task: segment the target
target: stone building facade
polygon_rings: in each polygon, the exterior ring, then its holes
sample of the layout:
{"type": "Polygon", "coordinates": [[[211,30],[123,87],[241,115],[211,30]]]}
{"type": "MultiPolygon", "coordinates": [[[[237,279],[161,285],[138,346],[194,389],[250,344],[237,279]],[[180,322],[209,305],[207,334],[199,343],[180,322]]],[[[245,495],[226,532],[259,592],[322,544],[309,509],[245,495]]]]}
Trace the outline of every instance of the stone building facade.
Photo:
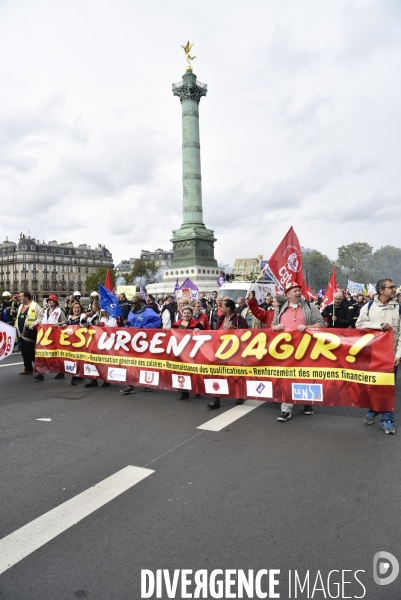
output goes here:
{"type": "Polygon", "coordinates": [[[98,245],[95,249],[85,243],[75,247],[72,242],[58,244],[56,241],[45,243],[21,234],[19,242],[15,243],[7,240],[0,244],[0,290],[7,290],[14,294],[24,289],[31,291],[35,300],[40,302],[51,293],[64,297],[77,290],[81,291],[83,296],[88,295],[92,290],[86,290],[86,279],[89,274],[93,273],[100,267],[113,267],[112,255],[105,246],[98,245]]]}

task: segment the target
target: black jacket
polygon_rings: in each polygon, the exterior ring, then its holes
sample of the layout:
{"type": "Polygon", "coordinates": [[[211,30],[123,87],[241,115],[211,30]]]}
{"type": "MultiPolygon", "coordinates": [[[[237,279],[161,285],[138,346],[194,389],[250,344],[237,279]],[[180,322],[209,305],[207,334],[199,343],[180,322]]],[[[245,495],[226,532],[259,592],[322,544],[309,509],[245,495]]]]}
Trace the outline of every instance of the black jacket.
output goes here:
{"type": "Polygon", "coordinates": [[[124,321],[126,321],[130,312],[132,307],[130,302],[126,299],[124,300],[119,302],[122,313],[122,317],[124,321]]]}
{"type": "Polygon", "coordinates": [[[354,327],[354,321],[352,317],[349,309],[343,301],[340,306],[336,306],[334,314],[337,319],[334,323],[332,319],[333,315],[333,304],[328,305],[323,311],[322,314],[323,318],[327,318],[328,322],[329,328],[345,328],[354,327]]]}

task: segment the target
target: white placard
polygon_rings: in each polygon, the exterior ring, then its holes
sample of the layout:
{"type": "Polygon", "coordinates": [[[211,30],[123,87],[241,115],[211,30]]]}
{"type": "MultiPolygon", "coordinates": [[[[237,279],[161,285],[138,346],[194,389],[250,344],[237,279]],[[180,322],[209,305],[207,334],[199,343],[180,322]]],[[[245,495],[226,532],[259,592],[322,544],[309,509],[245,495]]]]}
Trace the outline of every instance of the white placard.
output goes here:
{"type": "Polygon", "coordinates": [[[175,388],[181,389],[190,390],[192,389],[191,376],[178,374],[172,374],[172,387],[175,388]]]}
{"type": "Polygon", "coordinates": [[[140,370],[139,381],[140,384],[143,384],[149,386],[157,386],[159,383],[159,372],[151,371],[144,371],[140,370]]]}
{"type": "Polygon", "coordinates": [[[70,374],[75,375],[77,371],[77,364],[76,362],[64,360],[64,368],[65,372],[70,374]]]}
{"type": "Polygon", "coordinates": [[[248,397],[273,398],[273,389],[272,382],[268,381],[246,381],[247,395],[248,397]]]}
{"type": "Polygon", "coordinates": [[[229,394],[228,383],[227,379],[204,379],[205,388],[205,392],[211,394],[220,395],[229,394]]]}
{"type": "Polygon", "coordinates": [[[107,380],[113,381],[126,382],[126,380],[127,370],[123,368],[109,367],[108,368],[107,380]]]}
{"type": "Polygon", "coordinates": [[[87,376],[94,376],[99,377],[99,373],[96,367],[97,366],[95,366],[91,364],[84,364],[84,375],[87,376]]]}

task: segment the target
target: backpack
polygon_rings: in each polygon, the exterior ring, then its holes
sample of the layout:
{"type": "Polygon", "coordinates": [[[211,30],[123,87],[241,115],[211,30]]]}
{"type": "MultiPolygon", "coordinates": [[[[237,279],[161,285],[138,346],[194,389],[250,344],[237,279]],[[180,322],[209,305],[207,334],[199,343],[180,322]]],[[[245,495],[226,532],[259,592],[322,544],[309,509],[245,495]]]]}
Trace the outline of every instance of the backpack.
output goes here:
{"type": "MultiPolygon", "coordinates": [[[[371,300],[370,302],[369,300],[367,312],[367,316],[369,316],[369,312],[371,307],[373,303],[373,300],[371,300]]],[[[401,318],[401,303],[399,306],[399,315],[401,318]]]]}

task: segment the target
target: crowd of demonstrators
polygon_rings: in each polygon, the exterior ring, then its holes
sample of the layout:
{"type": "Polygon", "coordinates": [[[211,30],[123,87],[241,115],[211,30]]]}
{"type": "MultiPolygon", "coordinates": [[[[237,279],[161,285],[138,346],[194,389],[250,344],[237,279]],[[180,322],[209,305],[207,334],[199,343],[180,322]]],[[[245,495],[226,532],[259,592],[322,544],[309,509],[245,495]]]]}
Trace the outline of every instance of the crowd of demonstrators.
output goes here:
{"type": "MultiPolygon", "coordinates": [[[[393,330],[394,348],[394,375],[396,376],[401,357],[401,307],[396,298],[396,287],[391,279],[380,279],[376,285],[376,294],[373,299],[366,303],[361,309],[356,325],[357,329],[371,329],[385,331],[393,330]]],[[[394,434],[394,412],[382,412],[381,417],[382,429],[388,434],[394,434]]],[[[373,424],[376,416],[381,413],[369,410],[365,418],[365,423],[369,425],[373,424]]]]}
{"type": "MultiPolygon", "coordinates": [[[[114,327],[121,326],[139,328],[188,329],[195,333],[200,330],[255,329],[266,327],[278,331],[293,329],[303,332],[310,327],[348,328],[353,327],[368,329],[394,330],[394,368],[395,376],[401,357],[401,292],[396,296],[396,288],[391,279],[381,279],[376,286],[376,294],[371,300],[360,294],[356,298],[337,290],[332,303],[319,312],[319,302],[308,302],[302,298],[300,287],[297,283],[288,283],[284,295],[273,297],[268,294],[259,305],[253,292],[248,293],[247,298],[239,297],[236,304],[231,298],[219,296],[217,292],[194,301],[185,297],[179,298],[177,303],[172,295],[155,298],[149,294],[145,301],[140,294],[134,295],[131,301],[122,293],[118,298],[123,317],[120,323],[100,308],[98,292],[91,292],[91,304],[86,312],[81,301],[81,292],[76,292],[67,298],[65,310],[60,309],[57,295],[50,295],[47,299],[47,305],[44,311],[33,299],[29,291],[22,292],[12,300],[10,292],[3,292],[0,313],[1,321],[16,326],[25,368],[20,374],[32,374],[35,354],[36,326],[40,323],[63,327],[70,325],[92,325],[114,327]]],[[[395,433],[393,412],[380,413],[382,426],[386,433],[395,433]]],[[[278,421],[285,422],[291,418],[293,404],[283,401],[278,421]]],[[[379,413],[369,410],[365,418],[367,424],[372,424],[379,413]]],[[[211,409],[220,408],[220,397],[216,395],[207,407],[211,409]]],[[[121,390],[122,395],[135,393],[134,386],[130,385],[121,390]]],[[[85,387],[95,387],[99,384],[97,378],[90,378],[85,387]]],[[[303,414],[308,415],[315,414],[311,405],[304,405],[303,414]]],[[[72,376],[71,384],[76,385],[83,377],[72,376]]],[[[183,391],[179,399],[189,399],[189,392],[183,391]]],[[[45,377],[38,373],[33,379],[40,382],[45,377]]],[[[56,379],[64,379],[64,373],[57,373],[56,379]]],[[[238,397],[235,404],[241,404],[245,401],[238,397]]],[[[109,387],[109,383],[105,381],[101,387],[109,387]]],[[[150,391],[154,388],[146,387],[142,391],[150,391]]]]}

